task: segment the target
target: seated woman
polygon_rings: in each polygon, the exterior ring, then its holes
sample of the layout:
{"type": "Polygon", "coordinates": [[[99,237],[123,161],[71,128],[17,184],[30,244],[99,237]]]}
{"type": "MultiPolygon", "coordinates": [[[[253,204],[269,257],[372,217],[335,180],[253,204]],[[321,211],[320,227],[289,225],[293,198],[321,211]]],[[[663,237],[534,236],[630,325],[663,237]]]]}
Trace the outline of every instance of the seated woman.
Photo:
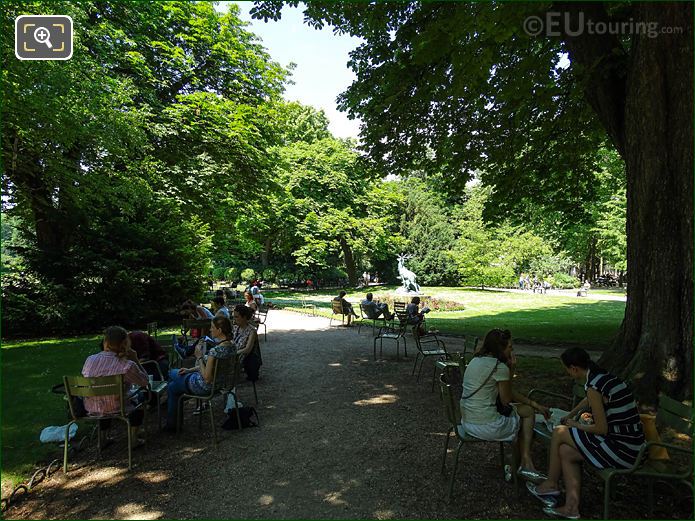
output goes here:
{"type": "Polygon", "coordinates": [[[639,451],[645,440],[641,421],[634,397],[624,382],[593,363],[587,352],[580,348],[571,348],[562,353],[561,359],[566,371],[575,382],[584,384],[587,396],[561,421],[563,425],[556,427],[551,438],[548,478],[537,486],[527,483],[530,492],[545,504],[544,512],[550,515],[578,520],[581,477],[581,463],[585,461],[597,468],[628,468],[635,464],[639,451]],[[582,424],[574,420],[575,415],[588,408],[593,419],[593,424],[582,424]],[[563,506],[555,508],[555,499],[560,495],[559,482],[561,476],[565,485],[565,502],[563,506]]]}
{"type": "MultiPolygon", "coordinates": [[[[95,377],[110,376],[122,374],[125,386],[134,385],[148,387],[148,375],[139,364],[136,352],[131,349],[130,339],[126,330],[118,326],[112,326],[105,329],[102,347],[102,351],[87,358],[82,369],[82,376],[87,377],[95,377]]],[[[120,404],[118,396],[114,395],[90,397],[84,397],[84,407],[89,414],[116,414],[120,412],[120,404]]],[[[144,409],[136,409],[129,412],[132,439],[136,441],[134,446],[139,446],[145,443],[144,439],[138,438],[138,432],[144,418],[144,409]]],[[[103,420],[102,428],[107,429],[110,425],[110,420],[103,420]]],[[[126,409],[133,409],[134,404],[127,404],[126,409]]]]}
{"type": "Polygon", "coordinates": [[[236,305],[232,313],[235,325],[233,327],[232,340],[237,353],[242,356],[241,362],[247,376],[247,380],[254,381],[258,380],[258,374],[262,362],[258,340],[257,331],[252,322],[253,312],[250,307],[243,305],[236,305]]]}
{"type": "Polygon", "coordinates": [[[250,292],[246,291],[245,293],[244,291],[245,306],[251,309],[255,314],[258,310],[258,305],[255,300],[253,296],[250,292]]]}
{"type": "Polygon", "coordinates": [[[166,429],[173,432],[176,428],[178,400],[181,395],[186,393],[200,395],[206,395],[211,391],[215,365],[218,359],[230,358],[235,355],[235,348],[232,342],[232,324],[228,318],[221,316],[212,318],[211,329],[212,337],[222,339],[219,343],[212,347],[207,354],[203,354],[203,348],[201,344],[197,345],[195,349],[196,365],[192,368],[184,368],[169,371],[169,379],[167,405],[167,420],[166,429]]]}
{"type": "Polygon", "coordinates": [[[459,429],[477,438],[492,441],[511,441],[516,443],[520,452],[520,466],[517,472],[520,476],[534,480],[543,479],[535,470],[531,455],[531,443],[535,418],[534,409],[549,417],[549,409],[514,391],[511,380],[516,362],[513,352],[511,334],[508,330],[494,329],[486,334],[482,347],[478,350],[464,372],[462,397],[460,402],[462,419],[459,429]],[[503,408],[507,409],[508,415],[501,414],[496,405],[498,398],[503,408]]]}
{"type": "Polygon", "coordinates": [[[333,299],[333,301],[341,302],[342,309],[342,313],[347,316],[347,326],[352,326],[351,321],[353,317],[358,318],[351,304],[345,299],[346,291],[340,291],[338,296],[333,299]]]}
{"type": "Polygon", "coordinates": [[[425,336],[425,331],[424,326],[425,314],[431,310],[425,306],[421,311],[419,307],[421,302],[421,298],[416,296],[411,299],[411,303],[406,306],[406,312],[408,316],[408,323],[417,327],[417,331],[420,336],[425,336]]]}

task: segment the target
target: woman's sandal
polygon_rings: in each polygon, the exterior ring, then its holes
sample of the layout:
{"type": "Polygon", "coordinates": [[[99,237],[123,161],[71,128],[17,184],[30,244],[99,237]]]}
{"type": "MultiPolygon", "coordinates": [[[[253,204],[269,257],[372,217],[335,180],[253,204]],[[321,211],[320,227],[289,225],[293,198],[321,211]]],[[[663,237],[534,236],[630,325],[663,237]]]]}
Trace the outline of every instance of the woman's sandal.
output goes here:
{"type": "Polygon", "coordinates": [[[547,480],[547,476],[535,470],[531,470],[520,466],[517,471],[517,475],[527,480],[538,484],[543,481],[547,480]]]}
{"type": "Polygon", "coordinates": [[[539,492],[536,485],[529,481],[526,481],[526,486],[528,490],[531,494],[542,502],[547,508],[551,508],[557,505],[557,498],[562,493],[558,490],[539,492]]]}
{"type": "Polygon", "coordinates": [[[581,519],[579,514],[572,515],[564,514],[560,512],[553,507],[548,506],[543,509],[543,511],[546,515],[573,520],[581,519]]]}

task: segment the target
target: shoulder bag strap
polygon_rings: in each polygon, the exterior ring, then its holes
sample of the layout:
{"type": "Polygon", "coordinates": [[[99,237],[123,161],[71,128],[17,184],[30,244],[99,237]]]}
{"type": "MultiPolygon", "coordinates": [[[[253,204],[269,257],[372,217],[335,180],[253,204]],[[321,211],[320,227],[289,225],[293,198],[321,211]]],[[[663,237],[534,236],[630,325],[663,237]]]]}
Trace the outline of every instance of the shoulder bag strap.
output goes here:
{"type": "Polygon", "coordinates": [[[497,368],[499,364],[499,360],[497,360],[496,364],[493,369],[488,376],[483,382],[477,389],[467,396],[462,395],[462,399],[466,399],[470,398],[483,388],[482,387],[490,380],[490,379],[497,369],[497,368]]]}

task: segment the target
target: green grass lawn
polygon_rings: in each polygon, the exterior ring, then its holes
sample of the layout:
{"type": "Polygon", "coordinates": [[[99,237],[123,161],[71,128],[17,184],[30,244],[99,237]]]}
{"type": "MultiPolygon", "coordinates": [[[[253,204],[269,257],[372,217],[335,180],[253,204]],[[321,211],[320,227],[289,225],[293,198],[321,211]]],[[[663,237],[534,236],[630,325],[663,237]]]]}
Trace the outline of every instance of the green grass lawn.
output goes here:
{"type": "MultiPolygon", "coordinates": [[[[427,324],[445,334],[461,335],[472,334],[482,337],[490,329],[495,327],[510,329],[517,342],[558,345],[580,345],[588,348],[602,349],[608,346],[616,335],[624,314],[625,302],[593,299],[570,295],[549,295],[455,288],[423,287],[422,294],[462,303],[465,307],[464,311],[430,312],[427,316],[427,324]]],[[[331,300],[338,291],[294,292],[269,292],[265,292],[267,300],[292,309],[301,310],[301,297],[305,297],[307,302],[316,305],[318,313],[324,316],[331,316],[331,300]]],[[[365,290],[348,291],[347,299],[356,306],[364,298],[365,290]]],[[[376,297],[393,292],[396,286],[370,289],[376,297]]]]}
{"type": "MultiPolygon", "coordinates": [[[[63,425],[68,422],[63,397],[51,392],[51,386],[62,382],[63,375],[79,374],[86,358],[99,350],[100,334],[60,339],[46,339],[2,342],[2,480],[16,484],[29,478],[36,464],[42,462],[48,463],[56,458],[62,458],[62,451],[53,444],[40,444],[39,437],[42,428],[52,425],[63,425]]],[[[164,337],[165,332],[160,332],[160,342],[164,337]]],[[[85,433],[78,430],[78,436],[85,433]]]]}

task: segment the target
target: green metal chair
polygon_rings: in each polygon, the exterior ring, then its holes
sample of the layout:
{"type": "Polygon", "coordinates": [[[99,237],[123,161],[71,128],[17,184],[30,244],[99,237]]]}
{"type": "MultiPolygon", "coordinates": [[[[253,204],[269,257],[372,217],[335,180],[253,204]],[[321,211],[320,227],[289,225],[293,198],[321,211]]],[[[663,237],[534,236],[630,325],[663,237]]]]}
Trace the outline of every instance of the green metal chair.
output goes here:
{"type": "MultiPolygon", "coordinates": [[[[413,336],[415,340],[417,351],[414,365],[412,373],[414,375],[416,370],[419,358],[422,357],[416,381],[419,381],[423,365],[426,358],[431,357],[443,358],[448,359],[449,355],[444,342],[438,339],[436,334],[430,333],[421,337],[415,328],[413,328],[413,336]]],[[[432,392],[434,390],[437,368],[433,363],[432,392]]]]}
{"type": "MultiPolygon", "coordinates": [[[[456,451],[452,473],[449,484],[448,501],[451,500],[461,449],[467,444],[478,443],[499,443],[500,454],[500,458],[503,474],[503,478],[506,479],[506,473],[505,466],[506,462],[505,455],[505,442],[499,442],[483,440],[467,434],[462,437],[457,428],[461,420],[459,401],[454,395],[452,387],[447,381],[446,374],[442,373],[440,376],[440,397],[443,407],[445,418],[449,424],[449,428],[446,436],[441,469],[441,473],[445,475],[446,469],[446,460],[450,438],[453,431],[460,442],[456,451]]],[[[515,471],[519,465],[519,458],[516,450],[511,446],[511,477],[514,487],[515,493],[519,495],[519,484],[517,475],[515,471]]]]}
{"type": "Polygon", "coordinates": [[[154,380],[151,386],[148,387],[151,396],[153,395],[156,400],[157,424],[159,429],[161,430],[161,411],[162,397],[167,397],[167,387],[168,389],[167,375],[163,375],[161,368],[157,362],[153,360],[141,360],[140,365],[144,368],[151,366],[159,378],[158,380],[154,380]]]}
{"type": "Polygon", "coordinates": [[[262,326],[264,330],[264,340],[267,341],[267,328],[266,324],[269,308],[265,305],[260,305],[255,315],[254,320],[256,324],[257,330],[262,326]]]}
{"type": "Polygon", "coordinates": [[[395,317],[399,321],[397,326],[394,320],[389,323],[385,321],[385,325],[379,328],[378,332],[373,341],[374,360],[376,360],[376,344],[378,340],[380,343],[380,357],[383,353],[383,341],[384,339],[396,341],[396,358],[399,358],[400,341],[403,340],[404,348],[404,355],[407,359],[407,343],[405,335],[406,333],[408,324],[407,315],[403,309],[394,313],[395,317]]]}
{"type": "MultiPolygon", "coordinates": [[[[210,402],[208,408],[213,438],[215,445],[218,443],[212,401],[216,396],[220,394],[226,397],[231,394],[234,398],[234,403],[237,403],[236,387],[240,381],[241,370],[240,357],[236,355],[229,358],[215,358],[216,362],[213,371],[213,382],[210,392],[206,395],[199,395],[184,393],[179,397],[177,411],[177,432],[181,431],[183,424],[183,405],[185,400],[190,399],[195,399],[200,406],[200,402],[210,402]]],[[[238,406],[236,407],[237,421],[241,424],[238,406]]],[[[202,419],[203,413],[198,416],[199,422],[199,429],[202,425],[202,419]]]]}
{"type": "MultiPolygon", "coordinates": [[[[641,449],[635,465],[627,469],[605,469],[596,471],[604,481],[604,503],[603,518],[608,520],[612,486],[617,477],[629,477],[646,478],[648,485],[648,501],[650,518],[653,518],[654,496],[653,486],[655,481],[671,481],[689,487],[692,497],[693,487],[693,454],[692,447],[686,447],[660,442],[647,442],[641,449]],[[668,460],[655,460],[647,458],[651,447],[664,447],[670,452],[684,454],[680,461],[668,460]]],[[[693,409],[691,405],[686,405],[661,393],[659,397],[659,403],[656,420],[662,429],[667,428],[688,437],[692,444],[693,430],[693,409]]]]}
{"type": "MultiPolygon", "coordinates": [[[[337,321],[336,315],[340,315],[341,319],[341,326],[346,326],[346,319],[349,315],[349,313],[345,313],[342,306],[342,301],[333,300],[331,301],[332,307],[332,314],[329,323],[329,328],[332,324],[334,317],[337,321]]],[[[353,317],[353,324],[358,324],[358,328],[359,326],[358,317],[353,317]]]]}
{"type": "MultiPolygon", "coordinates": [[[[63,379],[70,412],[72,419],[65,427],[63,472],[68,473],[68,461],[69,427],[79,421],[97,421],[97,446],[98,456],[101,455],[101,420],[114,419],[122,421],[126,424],[127,430],[128,454],[128,470],[132,470],[132,437],[130,427],[130,422],[128,414],[134,409],[126,410],[127,396],[124,389],[123,375],[88,378],[77,376],[64,376],[63,379]],[[102,415],[94,415],[78,416],[74,402],[74,398],[98,397],[101,396],[119,396],[120,409],[118,413],[102,415]]],[[[133,409],[141,408],[146,412],[146,400],[133,409]]],[[[147,423],[143,419],[143,429],[147,423]]]]}
{"type": "Polygon", "coordinates": [[[302,295],[301,302],[301,307],[304,311],[305,310],[311,314],[312,316],[316,316],[316,306],[314,303],[307,300],[306,295],[302,295]]]}

